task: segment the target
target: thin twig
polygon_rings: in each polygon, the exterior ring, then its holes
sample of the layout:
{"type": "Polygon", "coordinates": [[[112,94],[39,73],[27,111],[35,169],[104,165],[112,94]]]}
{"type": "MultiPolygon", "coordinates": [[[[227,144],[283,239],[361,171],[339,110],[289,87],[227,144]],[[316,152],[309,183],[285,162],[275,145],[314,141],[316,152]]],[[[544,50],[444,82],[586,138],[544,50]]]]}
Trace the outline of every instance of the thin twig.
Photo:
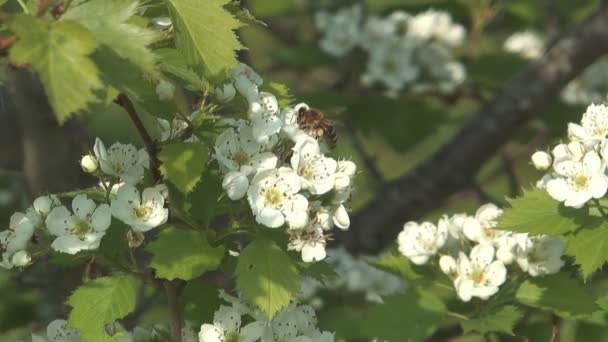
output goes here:
{"type": "Polygon", "coordinates": [[[115,101],[116,103],[125,109],[136,128],[143,141],[145,147],[148,153],[150,161],[150,169],[154,178],[157,183],[162,181],[162,176],[160,172],[160,162],[158,158],[158,149],[156,144],[147,131],[143,123],[136,112],[133,104],[129,98],[124,94],[120,93],[115,101]]]}
{"type": "Polygon", "coordinates": [[[182,326],[181,312],[180,307],[178,290],[175,283],[171,281],[165,281],[164,284],[169,306],[170,324],[171,337],[173,342],[182,342],[182,336],[181,332],[182,326]]]}
{"type": "Polygon", "coordinates": [[[505,153],[503,153],[501,159],[502,159],[503,167],[505,173],[509,182],[509,188],[511,197],[516,197],[518,194],[521,187],[520,183],[517,176],[514,165],[514,160],[505,153]]]}

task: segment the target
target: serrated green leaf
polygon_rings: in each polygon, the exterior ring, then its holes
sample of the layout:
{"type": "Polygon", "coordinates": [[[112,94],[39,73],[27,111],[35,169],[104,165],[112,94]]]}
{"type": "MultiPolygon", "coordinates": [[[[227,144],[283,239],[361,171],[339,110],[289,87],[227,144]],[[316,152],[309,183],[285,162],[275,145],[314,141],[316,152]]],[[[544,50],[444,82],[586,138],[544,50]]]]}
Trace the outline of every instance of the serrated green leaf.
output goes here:
{"type": "Polygon", "coordinates": [[[252,25],[256,25],[267,26],[267,24],[260,20],[255,17],[248,9],[243,7],[240,0],[233,0],[223,7],[235,16],[240,21],[245,24],[252,25]]]}
{"type": "Polygon", "coordinates": [[[164,48],[155,51],[159,57],[161,70],[178,78],[188,83],[187,86],[192,90],[202,90],[208,87],[208,83],[193,71],[187,64],[184,58],[176,49],[164,48]]]}
{"type": "Polygon", "coordinates": [[[177,48],[186,58],[187,63],[197,70],[201,70],[210,76],[215,76],[237,65],[236,50],[243,48],[236,36],[235,30],[242,24],[223,7],[230,0],[166,0],[169,6],[175,29],[175,39],[177,48]]]}
{"type": "Polygon", "coordinates": [[[223,246],[214,247],[210,246],[205,236],[199,231],[182,229],[178,229],[174,227],[168,227],[160,232],[156,240],[149,244],[146,248],[153,256],[149,265],[156,270],[156,277],[172,280],[178,278],[188,281],[201,275],[205,272],[217,269],[221,263],[225,253],[225,250],[223,246]]]}
{"type": "Polygon", "coordinates": [[[62,20],[72,20],[78,22],[94,34],[98,41],[114,50],[119,56],[131,62],[146,72],[152,73],[155,69],[156,56],[146,47],[159,38],[159,34],[155,31],[127,22],[135,14],[138,6],[138,1],[120,0],[91,0],[69,8],[67,12],[61,16],[62,20]]]}
{"type": "Polygon", "coordinates": [[[558,315],[568,318],[592,314],[593,312],[597,310],[597,306],[592,296],[588,293],[583,284],[564,273],[555,274],[543,277],[528,279],[521,284],[517,291],[515,296],[517,300],[523,304],[552,311],[558,315]]]}
{"type": "Polygon", "coordinates": [[[509,305],[500,308],[490,313],[485,314],[479,318],[460,321],[464,334],[474,331],[483,334],[490,332],[499,332],[513,335],[512,329],[516,323],[523,318],[523,312],[515,306],[509,305]]]}
{"type": "Polygon", "coordinates": [[[280,107],[287,107],[293,105],[294,101],[294,96],[290,92],[289,88],[285,85],[277,82],[268,82],[268,84],[264,85],[265,89],[266,89],[277,97],[280,107]]]}
{"type": "Polygon", "coordinates": [[[259,308],[271,318],[279,311],[290,303],[296,293],[300,291],[300,278],[296,265],[283,250],[278,247],[273,241],[259,237],[244,249],[238,259],[235,272],[237,288],[243,291],[244,299],[259,308]]]}
{"type": "Polygon", "coordinates": [[[97,67],[88,56],[97,48],[97,42],[94,36],[85,28],[76,22],[66,21],[47,23],[34,17],[25,15],[20,15],[13,18],[8,24],[11,30],[15,32],[19,39],[10,50],[10,58],[13,63],[20,64],[29,64],[39,75],[44,87],[46,94],[59,122],[62,123],[74,113],[87,107],[88,104],[97,100],[94,91],[102,86],[97,67]]]}
{"type": "Polygon", "coordinates": [[[566,252],[566,254],[573,256],[575,260],[575,263],[579,265],[584,279],[588,279],[591,274],[603,266],[608,260],[608,223],[604,222],[596,227],[583,229],[579,231],[574,235],[568,238],[566,252]]]}
{"type": "Polygon", "coordinates": [[[510,208],[505,208],[504,212],[499,219],[499,228],[512,231],[529,233],[537,235],[541,234],[560,235],[573,231],[585,224],[590,223],[594,219],[587,215],[587,211],[583,208],[579,209],[569,208],[551,198],[544,189],[536,188],[532,190],[525,190],[522,196],[517,198],[508,200],[511,206],[510,208]]]}
{"type": "Polygon", "coordinates": [[[441,323],[441,321],[446,311],[446,307],[439,297],[429,292],[415,289],[409,289],[406,294],[383,297],[384,304],[372,306],[365,316],[366,330],[370,337],[375,337],[392,341],[423,341],[434,332],[441,323]]]}
{"type": "Polygon", "coordinates": [[[209,168],[204,171],[201,181],[189,195],[187,199],[190,203],[192,207],[188,210],[192,218],[206,226],[208,226],[216,213],[220,198],[224,191],[222,187],[222,177],[218,171],[211,168],[209,168]]]}
{"type": "Polygon", "coordinates": [[[159,158],[162,163],[160,167],[160,171],[167,180],[172,183],[182,192],[187,193],[192,191],[201,178],[208,156],[208,152],[202,144],[198,143],[173,143],[163,147],[159,154],[159,158]]]}
{"type": "Polygon", "coordinates": [[[67,304],[73,308],[69,316],[68,321],[69,326],[77,329],[82,333],[82,342],[89,342],[114,341],[105,333],[105,325],[123,317],[133,311],[135,307],[138,284],[138,280],[132,276],[126,275],[116,275],[97,279],[88,282],[79,287],[69,298],[67,304]]]}

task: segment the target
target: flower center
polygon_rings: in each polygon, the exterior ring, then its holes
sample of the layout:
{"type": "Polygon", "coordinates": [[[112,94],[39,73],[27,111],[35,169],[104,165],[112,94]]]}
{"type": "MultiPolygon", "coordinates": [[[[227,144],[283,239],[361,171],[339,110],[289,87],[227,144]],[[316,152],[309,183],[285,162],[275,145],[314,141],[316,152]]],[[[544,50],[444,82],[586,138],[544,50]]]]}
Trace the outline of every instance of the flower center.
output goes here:
{"type": "Polygon", "coordinates": [[[87,233],[91,230],[89,223],[83,220],[79,220],[71,229],[71,234],[75,235],[81,239],[83,239],[87,233]]]}
{"type": "Polygon", "coordinates": [[[246,165],[250,163],[250,159],[248,155],[244,152],[242,151],[238,151],[234,156],[234,161],[240,166],[246,165]]]}
{"type": "Polygon", "coordinates": [[[582,190],[587,188],[589,180],[589,178],[587,175],[583,174],[579,174],[575,176],[573,181],[574,181],[575,188],[578,190],[582,190]]]}
{"type": "Polygon", "coordinates": [[[238,332],[234,331],[229,333],[225,336],[225,338],[224,342],[238,342],[240,341],[240,337],[238,332]]]}
{"type": "Polygon", "coordinates": [[[133,209],[133,211],[136,217],[140,219],[145,217],[149,215],[150,211],[150,209],[144,206],[138,206],[133,209]]]}
{"type": "Polygon", "coordinates": [[[472,272],[470,277],[473,282],[478,285],[481,285],[485,283],[486,281],[486,275],[483,269],[475,268],[474,268],[472,272]]]}
{"type": "Polygon", "coordinates": [[[280,207],[284,199],[284,196],[282,190],[275,186],[273,186],[264,193],[264,197],[266,205],[271,207],[276,208],[280,207]]]}
{"type": "Polygon", "coordinates": [[[314,174],[314,170],[312,165],[310,164],[312,163],[306,163],[304,167],[301,170],[300,175],[304,178],[308,180],[310,180],[313,178],[314,174]]]}

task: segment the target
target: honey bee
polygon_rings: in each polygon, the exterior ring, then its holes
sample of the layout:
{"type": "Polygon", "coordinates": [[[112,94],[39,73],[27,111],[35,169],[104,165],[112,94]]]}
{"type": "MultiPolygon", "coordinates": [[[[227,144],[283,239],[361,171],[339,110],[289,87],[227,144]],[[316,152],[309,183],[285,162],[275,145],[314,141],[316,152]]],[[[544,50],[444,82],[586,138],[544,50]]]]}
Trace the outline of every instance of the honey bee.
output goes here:
{"type": "Polygon", "coordinates": [[[337,136],[333,121],[326,118],[324,113],[318,109],[302,107],[298,111],[297,118],[297,122],[300,128],[310,135],[318,140],[324,140],[331,149],[335,148],[337,141],[337,136]]]}

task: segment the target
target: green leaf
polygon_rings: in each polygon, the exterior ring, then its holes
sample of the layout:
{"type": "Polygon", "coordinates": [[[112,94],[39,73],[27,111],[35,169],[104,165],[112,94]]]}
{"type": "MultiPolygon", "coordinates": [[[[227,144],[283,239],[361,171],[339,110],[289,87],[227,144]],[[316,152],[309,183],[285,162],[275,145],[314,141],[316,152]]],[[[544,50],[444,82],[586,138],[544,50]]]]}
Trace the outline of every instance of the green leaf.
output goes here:
{"type": "Polygon", "coordinates": [[[294,101],[294,96],[290,92],[289,88],[285,85],[280,83],[270,81],[265,87],[266,89],[277,97],[280,107],[287,107],[293,105],[294,101]]]}
{"type": "Polygon", "coordinates": [[[406,258],[395,252],[390,253],[376,259],[372,259],[368,261],[369,264],[384,271],[400,276],[410,281],[414,281],[424,279],[433,279],[437,272],[427,270],[429,269],[427,268],[413,264],[406,258]]]}
{"type": "Polygon", "coordinates": [[[159,154],[159,158],[162,163],[160,167],[161,172],[166,179],[172,183],[181,191],[185,193],[192,191],[201,178],[208,156],[208,151],[204,145],[197,143],[175,143],[164,146],[159,154]]]}
{"type": "Polygon", "coordinates": [[[192,218],[203,224],[204,226],[208,226],[218,210],[219,200],[224,191],[222,187],[222,177],[218,170],[214,170],[211,168],[207,168],[204,172],[201,181],[188,196],[187,199],[190,202],[191,206],[188,210],[192,218]]]}
{"type": "Polygon", "coordinates": [[[189,88],[192,90],[202,90],[209,87],[208,86],[207,82],[198,75],[189,67],[181,54],[177,50],[168,48],[161,48],[163,49],[154,50],[160,59],[160,64],[161,70],[174,76],[188,83],[189,88]]]}
{"type": "Polygon", "coordinates": [[[568,208],[551,198],[544,189],[536,188],[532,190],[525,190],[522,196],[517,198],[508,200],[511,206],[510,208],[505,208],[503,215],[499,219],[499,228],[519,232],[524,232],[538,235],[538,234],[561,235],[575,230],[592,219],[587,214],[586,209],[578,209],[568,208]]]}
{"type": "Polygon", "coordinates": [[[96,342],[101,341],[114,341],[105,333],[105,325],[116,320],[124,317],[128,314],[133,311],[135,307],[138,284],[138,280],[132,276],[124,275],[114,275],[114,276],[99,278],[88,282],[79,287],[69,298],[67,304],[73,308],[68,319],[68,325],[79,330],[82,335],[82,342],[92,341],[96,342]]]}
{"type": "Polygon", "coordinates": [[[366,314],[366,329],[371,337],[375,337],[392,341],[423,341],[434,332],[441,323],[446,311],[446,307],[439,297],[431,293],[412,288],[402,295],[396,295],[383,297],[384,304],[373,306],[366,314]]]}
{"type": "Polygon", "coordinates": [[[283,250],[278,247],[273,241],[259,237],[248,245],[239,256],[235,272],[237,288],[243,291],[245,300],[258,307],[271,318],[279,311],[290,303],[296,293],[300,291],[300,278],[296,265],[283,250]]]}
{"type": "Polygon", "coordinates": [[[500,308],[492,312],[475,319],[466,320],[460,321],[464,334],[474,331],[484,334],[491,332],[500,332],[513,335],[512,329],[516,323],[523,318],[523,312],[515,306],[509,305],[500,308]]]}
{"type": "Polygon", "coordinates": [[[149,244],[146,248],[153,256],[149,265],[156,270],[156,277],[172,280],[178,278],[188,281],[201,275],[205,272],[217,269],[220,265],[226,251],[223,246],[214,247],[210,246],[205,236],[200,231],[180,229],[170,226],[160,232],[156,240],[149,244]]]}
{"type": "Polygon", "coordinates": [[[558,274],[537,278],[528,279],[521,284],[516,293],[516,299],[523,304],[552,311],[557,314],[567,318],[588,315],[597,310],[597,306],[593,298],[581,283],[564,273],[558,273],[558,274]]]}
{"type": "Polygon", "coordinates": [[[69,21],[54,22],[50,24],[31,16],[20,15],[13,18],[8,24],[19,38],[10,50],[10,58],[13,63],[20,64],[29,64],[39,75],[50,103],[60,123],[64,122],[72,114],[87,107],[87,104],[97,100],[94,91],[102,86],[98,73],[98,68],[88,56],[97,48],[97,42],[93,34],[77,23],[69,21]]]}
{"type": "Polygon", "coordinates": [[[130,18],[136,14],[136,10],[139,5],[138,1],[118,0],[93,0],[84,2],[76,6],[71,6],[67,12],[62,16],[62,20],[75,20],[92,32],[100,43],[106,45],[112,49],[120,56],[136,65],[144,71],[152,73],[155,69],[156,56],[146,47],[159,38],[159,34],[155,31],[127,22],[130,18]]]}
{"type": "Polygon", "coordinates": [[[223,7],[230,0],[166,0],[169,6],[175,29],[175,39],[177,48],[186,58],[187,63],[211,76],[217,75],[237,65],[236,50],[243,48],[237,38],[235,30],[242,25],[236,18],[223,7]]]}
{"type": "Polygon", "coordinates": [[[196,322],[212,322],[213,320],[214,313],[220,306],[223,302],[218,295],[218,289],[214,286],[210,284],[197,281],[187,283],[181,296],[183,307],[184,318],[189,321],[196,322]]]}
{"type": "Polygon", "coordinates": [[[593,228],[586,228],[579,231],[573,236],[569,237],[567,243],[566,254],[573,256],[575,260],[576,264],[580,265],[582,273],[584,279],[587,280],[591,274],[603,266],[608,260],[608,223],[604,222],[598,226],[593,228]]]}

